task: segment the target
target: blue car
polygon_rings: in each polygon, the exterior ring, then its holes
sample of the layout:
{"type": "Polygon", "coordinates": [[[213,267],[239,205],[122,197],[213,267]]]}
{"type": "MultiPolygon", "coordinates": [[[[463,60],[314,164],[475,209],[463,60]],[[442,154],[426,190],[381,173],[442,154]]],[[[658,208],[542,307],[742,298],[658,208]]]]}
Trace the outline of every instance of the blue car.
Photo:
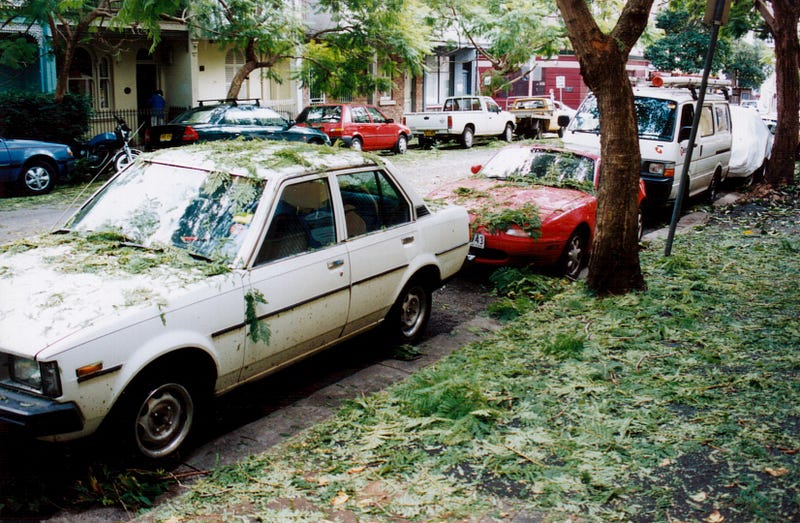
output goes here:
{"type": "Polygon", "coordinates": [[[74,158],[71,149],[66,145],[42,141],[0,138],[0,182],[16,184],[20,189],[29,194],[44,194],[50,191],[58,179],[67,179],[74,168],[74,158]]]}

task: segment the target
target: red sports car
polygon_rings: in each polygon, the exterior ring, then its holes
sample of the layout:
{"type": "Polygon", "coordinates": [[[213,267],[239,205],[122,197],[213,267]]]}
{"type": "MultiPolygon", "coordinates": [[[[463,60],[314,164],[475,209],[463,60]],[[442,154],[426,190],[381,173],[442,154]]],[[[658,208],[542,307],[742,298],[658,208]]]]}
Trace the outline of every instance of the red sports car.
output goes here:
{"type": "MultiPolygon", "coordinates": [[[[439,199],[465,206],[470,212],[472,239],[469,258],[474,263],[498,266],[502,265],[529,264],[540,266],[556,266],[569,278],[576,279],[587,260],[594,232],[597,205],[595,194],[600,172],[600,158],[595,154],[539,145],[511,145],[502,149],[483,166],[473,167],[474,176],[440,188],[428,195],[429,199],[439,199]]],[[[645,197],[643,184],[640,180],[639,205],[645,197]]],[[[642,214],[639,210],[639,237],[642,233],[642,214]]]]}
{"type": "Polygon", "coordinates": [[[358,150],[392,150],[398,154],[405,154],[412,131],[406,126],[387,117],[375,107],[370,105],[348,104],[324,104],[308,106],[296,117],[296,125],[301,126],[308,126],[322,131],[327,134],[332,142],[341,141],[346,146],[358,150]]]}

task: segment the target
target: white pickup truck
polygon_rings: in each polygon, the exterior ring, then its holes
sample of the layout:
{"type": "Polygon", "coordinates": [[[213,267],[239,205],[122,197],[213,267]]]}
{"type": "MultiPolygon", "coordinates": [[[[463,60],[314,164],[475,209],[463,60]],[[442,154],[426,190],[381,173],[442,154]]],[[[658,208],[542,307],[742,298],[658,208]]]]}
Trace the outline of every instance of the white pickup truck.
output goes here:
{"type": "Polygon", "coordinates": [[[441,110],[435,111],[408,113],[404,116],[403,121],[418,139],[421,146],[428,146],[436,140],[459,140],[464,148],[471,148],[475,137],[495,136],[511,142],[516,125],[515,116],[501,108],[491,97],[464,95],[447,98],[441,110]]]}

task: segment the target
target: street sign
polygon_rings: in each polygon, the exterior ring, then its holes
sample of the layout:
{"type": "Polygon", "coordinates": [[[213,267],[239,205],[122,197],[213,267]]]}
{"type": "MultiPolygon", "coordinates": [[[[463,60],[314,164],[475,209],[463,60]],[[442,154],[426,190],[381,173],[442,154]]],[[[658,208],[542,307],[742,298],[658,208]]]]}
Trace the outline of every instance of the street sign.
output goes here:
{"type": "Polygon", "coordinates": [[[556,76],[556,88],[564,88],[565,86],[565,76],[556,76]]]}

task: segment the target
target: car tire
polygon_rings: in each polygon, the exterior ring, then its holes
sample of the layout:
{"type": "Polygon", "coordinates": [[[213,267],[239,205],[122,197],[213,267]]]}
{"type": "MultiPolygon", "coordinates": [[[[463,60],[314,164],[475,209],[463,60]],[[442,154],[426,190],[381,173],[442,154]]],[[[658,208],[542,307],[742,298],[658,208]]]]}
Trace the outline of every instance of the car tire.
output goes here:
{"type": "Polygon", "coordinates": [[[564,276],[571,280],[577,280],[584,266],[587,259],[588,245],[588,236],[583,232],[577,230],[572,233],[567,242],[561,257],[560,268],[564,276]]]}
{"type": "Polygon", "coordinates": [[[462,133],[460,140],[461,144],[464,148],[468,149],[472,147],[474,142],[474,133],[473,129],[469,126],[467,126],[462,133]]]}
{"type": "Polygon", "coordinates": [[[718,173],[715,173],[705,193],[705,203],[709,204],[713,204],[716,200],[718,196],[719,187],[720,183],[720,177],[718,173]]]}
{"type": "Polygon", "coordinates": [[[406,153],[408,148],[408,139],[405,134],[401,133],[398,137],[396,144],[394,148],[394,152],[401,155],[406,153]]]}
{"type": "Polygon", "coordinates": [[[513,126],[511,123],[507,123],[505,127],[504,131],[501,135],[500,138],[506,142],[512,142],[513,138],[513,126]]]}
{"type": "Polygon", "coordinates": [[[130,161],[127,155],[124,151],[120,151],[116,156],[114,160],[114,164],[116,169],[116,172],[120,172],[136,159],[138,156],[142,154],[142,151],[137,149],[130,149],[130,161]]]}
{"type": "Polygon", "coordinates": [[[419,144],[420,148],[424,149],[428,149],[432,147],[434,143],[434,140],[424,137],[420,136],[418,139],[419,144]]]}
{"type": "Polygon", "coordinates": [[[418,342],[424,333],[431,315],[432,303],[432,289],[420,278],[414,278],[406,285],[390,311],[387,320],[387,324],[390,330],[390,337],[399,344],[409,344],[418,342]]]}
{"type": "Polygon", "coordinates": [[[354,137],[351,142],[351,146],[350,144],[351,149],[358,151],[362,151],[363,149],[363,143],[361,139],[357,137],[354,137]]]}
{"type": "Polygon", "coordinates": [[[174,457],[187,441],[199,417],[203,401],[198,393],[201,389],[190,380],[171,375],[165,372],[152,372],[135,380],[123,394],[119,407],[112,421],[113,429],[130,452],[149,460],[160,461],[174,457]]]}
{"type": "Polygon", "coordinates": [[[50,163],[43,160],[32,160],[23,167],[19,182],[23,191],[32,195],[44,194],[48,193],[53,189],[56,179],[56,168],[50,163]]]}

